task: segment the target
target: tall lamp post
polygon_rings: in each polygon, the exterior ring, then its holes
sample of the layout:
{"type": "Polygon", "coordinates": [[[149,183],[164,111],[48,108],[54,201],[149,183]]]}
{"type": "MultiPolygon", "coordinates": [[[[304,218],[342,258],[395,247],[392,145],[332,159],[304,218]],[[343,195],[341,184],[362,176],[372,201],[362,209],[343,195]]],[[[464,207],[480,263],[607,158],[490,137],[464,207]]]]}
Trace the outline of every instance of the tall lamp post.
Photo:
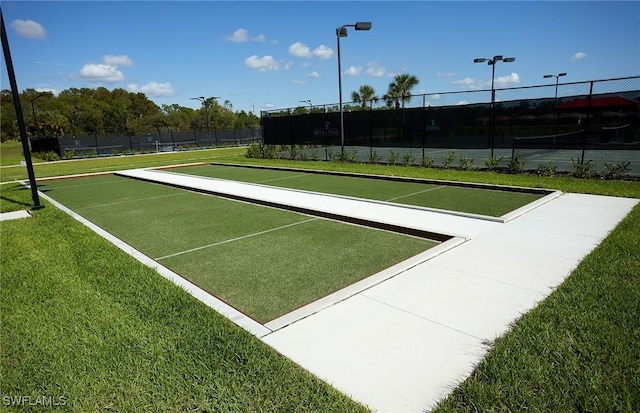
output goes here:
{"type": "MultiPolygon", "coordinates": [[[[557,106],[558,87],[559,77],[562,77],[567,75],[568,74],[563,72],[556,75],[550,74],[544,75],[543,78],[550,78],[555,77],[556,79],[555,85],[554,104],[554,108],[558,107],[557,106]]],[[[556,108],[555,121],[555,134],[559,133],[558,132],[558,120],[559,122],[557,109],[556,108]]],[[[554,139],[554,147],[555,145],[555,137],[554,139]]]]}
{"type": "Polygon", "coordinates": [[[491,98],[490,109],[490,135],[491,157],[492,159],[494,156],[494,130],[493,132],[494,116],[495,92],[494,86],[495,72],[495,65],[498,61],[502,61],[506,63],[515,61],[515,58],[511,57],[504,58],[502,55],[497,55],[492,58],[478,58],[474,59],[474,63],[482,63],[486,61],[488,65],[492,66],[491,98]]]}
{"type": "Polygon", "coordinates": [[[39,138],[39,128],[38,128],[36,116],[35,111],[34,101],[41,97],[46,96],[51,96],[54,94],[50,92],[42,92],[30,100],[31,102],[32,113],[33,117],[34,125],[36,129],[36,138],[39,138]]]}
{"type": "Polygon", "coordinates": [[[357,30],[370,30],[372,26],[372,22],[359,22],[352,24],[342,25],[336,29],[337,43],[338,65],[339,94],[340,127],[341,141],[341,159],[344,159],[344,123],[343,116],[342,93],[341,68],[340,39],[342,37],[347,37],[347,27],[353,27],[357,30]]]}
{"type": "MultiPolygon", "coordinates": [[[[208,102],[206,98],[202,96],[200,97],[193,97],[189,99],[195,100],[199,100],[202,104],[205,110],[206,124],[207,135],[207,139],[210,144],[210,134],[209,123],[208,106],[208,102]]],[[[211,97],[214,99],[220,98],[218,97],[211,97]]],[[[218,144],[217,139],[216,140],[216,147],[218,144]]],[[[217,134],[216,137],[217,138],[217,134]]]]}

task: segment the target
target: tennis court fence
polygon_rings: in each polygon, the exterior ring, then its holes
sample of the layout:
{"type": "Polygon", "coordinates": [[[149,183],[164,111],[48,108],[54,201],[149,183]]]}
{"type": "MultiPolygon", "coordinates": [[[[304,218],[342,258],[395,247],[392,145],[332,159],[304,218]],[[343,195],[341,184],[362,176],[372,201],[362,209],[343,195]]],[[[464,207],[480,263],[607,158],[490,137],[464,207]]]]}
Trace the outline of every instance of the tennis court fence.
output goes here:
{"type": "Polygon", "coordinates": [[[527,169],[535,169],[543,166],[555,168],[559,171],[572,171],[576,164],[590,164],[594,171],[603,171],[611,165],[627,165],[628,173],[640,176],[640,75],[622,78],[552,84],[524,87],[495,89],[495,101],[491,101],[492,90],[448,92],[414,95],[404,103],[375,99],[365,102],[348,102],[343,105],[342,113],[344,121],[341,126],[339,104],[295,107],[261,112],[263,140],[265,145],[298,148],[289,152],[298,156],[326,159],[347,154],[358,161],[396,162],[407,161],[418,164],[427,158],[436,165],[451,163],[451,152],[455,153],[457,166],[460,157],[481,166],[484,162],[501,160],[503,166],[516,159],[527,169]]]}
{"type": "Polygon", "coordinates": [[[247,145],[252,142],[262,140],[262,134],[260,128],[249,128],[245,129],[200,131],[170,132],[158,135],[154,134],[138,135],[104,136],[72,137],[49,137],[30,140],[31,150],[35,152],[54,152],[65,159],[93,156],[107,156],[138,153],[175,151],[198,148],[210,148],[220,146],[236,146],[247,145]]]}

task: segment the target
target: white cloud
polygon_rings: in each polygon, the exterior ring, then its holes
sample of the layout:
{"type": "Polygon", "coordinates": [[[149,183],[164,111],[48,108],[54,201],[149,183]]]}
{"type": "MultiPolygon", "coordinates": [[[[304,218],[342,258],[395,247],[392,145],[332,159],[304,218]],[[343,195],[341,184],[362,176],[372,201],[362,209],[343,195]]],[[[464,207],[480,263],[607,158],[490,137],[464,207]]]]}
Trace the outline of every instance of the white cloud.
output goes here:
{"type": "Polygon", "coordinates": [[[249,38],[249,31],[245,29],[239,28],[230,36],[226,36],[226,40],[233,42],[239,42],[237,43],[247,42],[249,38]]]}
{"type": "Polygon", "coordinates": [[[471,88],[478,87],[480,83],[477,79],[466,77],[468,78],[460,79],[462,80],[451,81],[452,84],[465,87],[471,88]]]}
{"type": "Polygon", "coordinates": [[[306,73],[305,76],[308,77],[317,78],[321,77],[319,73],[316,71],[311,71],[313,72],[306,73]]]}
{"type": "Polygon", "coordinates": [[[48,92],[54,95],[55,96],[59,95],[60,92],[56,89],[50,88],[36,88],[34,89],[38,92],[48,92]]]}
{"type": "Polygon", "coordinates": [[[245,59],[244,63],[248,68],[260,71],[260,72],[271,71],[287,70],[291,67],[292,63],[291,62],[283,63],[277,62],[273,57],[268,55],[261,57],[253,55],[245,59]]]}
{"type": "Polygon", "coordinates": [[[320,46],[313,50],[313,57],[315,57],[321,59],[329,59],[333,57],[334,53],[334,52],[331,48],[324,45],[320,45],[320,46]]]}
{"type": "Polygon", "coordinates": [[[266,36],[264,34],[260,34],[260,35],[254,37],[253,36],[251,40],[255,42],[262,42],[266,41],[266,36]]]}
{"type": "Polygon", "coordinates": [[[436,74],[438,75],[436,76],[441,77],[453,77],[457,74],[454,72],[440,72],[436,74]]]}
{"type": "Polygon", "coordinates": [[[292,80],[292,83],[294,84],[303,85],[301,84],[306,84],[306,82],[302,80],[292,80]]]}
{"type": "Polygon", "coordinates": [[[386,71],[386,69],[378,64],[377,62],[370,62],[372,63],[368,63],[366,73],[371,76],[374,77],[381,77],[385,75],[386,71]]]}
{"type": "Polygon", "coordinates": [[[362,67],[358,66],[350,66],[344,73],[344,75],[353,77],[357,76],[361,73],[362,69],[362,67]]]}
{"type": "Polygon", "coordinates": [[[37,39],[46,39],[46,31],[42,25],[32,20],[27,20],[15,19],[10,25],[20,36],[28,38],[37,39]]]}
{"type": "MultiPolygon", "coordinates": [[[[468,77],[460,80],[451,81],[450,83],[454,85],[460,86],[469,89],[473,89],[490,88],[491,84],[490,80],[486,81],[482,81],[478,79],[468,77]]],[[[510,75],[499,77],[494,78],[494,87],[502,87],[506,86],[520,83],[520,79],[518,73],[511,73],[510,75]]]]}
{"type": "Polygon", "coordinates": [[[103,57],[103,62],[107,65],[116,67],[121,66],[125,66],[130,67],[134,65],[133,61],[129,57],[125,55],[107,55],[103,57]]]}
{"type": "Polygon", "coordinates": [[[512,73],[509,75],[495,78],[494,82],[495,86],[505,86],[513,84],[519,84],[520,82],[519,75],[516,73],[512,73]]]}
{"type": "Polygon", "coordinates": [[[87,81],[92,82],[99,82],[116,83],[124,80],[124,75],[122,72],[118,71],[116,67],[104,64],[96,64],[90,63],[84,65],[80,72],[80,76],[87,81]]]}
{"type": "Polygon", "coordinates": [[[460,101],[456,104],[459,105],[466,105],[470,103],[466,100],[461,100],[463,101],[460,101]]]}
{"type": "Polygon", "coordinates": [[[130,92],[136,93],[141,92],[148,96],[153,97],[165,97],[174,96],[175,92],[170,82],[160,83],[154,82],[150,82],[145,85],[139,86],[136,84],[131,84],[126,88],[130,92]]]}
{"type": "Polygon", "coordinates": [[[312,66],[312,64],[308,62],[305,62],[300,65],[303,68],[307,68],[312,66]]]}
{"type": "Polygon", "coordinates": [[[576,61],[584,58],[588,55],[586,53],[582,52],[578,52],[571,56],[569,60],[572,61],[576,61]]]}
{"type": "Polygon", "coordinates": [[[311,57],[311,53],[309,48],[304,44],[300,42],[296,42],[296,43],[291,44],[288,49],[290,54],[296,57],[305,58],[311,57]]]}
{"type": "Polygon", "coordinates": [[[429,95],[429,98],[433,100],[439,100],[441,99],[441,95],[439,94],[432,94],[434,95],[429,95]]]}

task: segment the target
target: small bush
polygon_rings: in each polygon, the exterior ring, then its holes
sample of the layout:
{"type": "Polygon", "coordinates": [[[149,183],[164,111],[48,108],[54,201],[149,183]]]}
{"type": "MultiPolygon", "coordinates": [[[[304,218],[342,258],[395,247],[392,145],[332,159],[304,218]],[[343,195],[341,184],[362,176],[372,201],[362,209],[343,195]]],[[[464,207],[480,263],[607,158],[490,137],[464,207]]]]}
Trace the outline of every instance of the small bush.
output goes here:
{"type": "Polygon", "coordinates": [[[247,148],[246,158],[261,158],[263,157],[262,152],[262,144],[263,143],[254,141],[247,148]]]}
{"type": "Polygon", "coordinates": [[[555,176],[556,171],[556,167],[551,164],[551,162],[550,162],[546,165],[540,165],[537,169],[536,171],[539,176],[544,176],[551,177],[555,176]]]}
{"type": "Polygon", "coordinates": [[[358,153],[357,149],[353,147],[351,152],[345,154],[345,160],[348,162],[354,163],[358,163],[359,162],[358,153]]]}
{"type": "Polygon", "coordinates": [[[421,165],[422,167],[431,168],[434,166],[434,158],[431,157],[427,155],[426,155],[422,157],[421,165]]]}
{"type": "Polygon", "coordinates": [[[369,163],[374,164],[378,164],[381,160],[381,158],[374,149],[370,154],[369,159],[369,163]]]}
{"type": "Polygon", "coordinates": [[[503,159],[503,157],[497,158],[493,156],[489,158],[485,160],[484,159],[484,164],[487,170],[492,171],[496,170],[498,168],[499,164],[503,159]]]}
{"type": "Polygon", "coordinates": [[[459,159],[459,169],[464,170],[471,170],[475,169],[474,160],[474,158],[468,158],[465,156],[460,156],[459,159]]]}
{"type": "Polygon", "coordinates": [[[453,165],[454,162],[456,158],[454,151],[450,151],[447,156],[443,157],[443,165],[445,169],[450,169],[453,165]]]}
{"type": "Polygon", "coordinates": [[[508,171],[513,174],[515,174],[520,173],[524,171],[524,167],[525,161],[520,159],[520,155],[519,154],[515,154],[511,159],[508,166],[508,171]]]}
{"type": "Polygon", "coordinates": [[[48,151],[46,152],[34,152],[33,155],[35,157],[41,159],[45,161],[56,161],[60,160],[60,158],[58,154],[52,151],[48,151]]]}
{"type": "Polygon", "coordinates": [[[574,177],[578,178],[589,179],[593,177],[594,175],[592,160],[585,162],[581,161],[583,160],[571,158],[573,165],[573,172],[570,174],[574,177]]]}
{"type": "Polygon", "coordinates": [[[389,155],[389,159],[388,161],[390,165],[395,165],[397,162],[398,158],[398,154],[396,153],[392,150],[391,149],[389,155]]]}
{"type": "Polygon", "coordinates": [[[75,155],[75,150],[73,149],[71,150],[63,151],[62,155],[63,159],[72,159],[75,155]]]}
{"type": "Polygon", "coordinates": [[[616,179],[622,179],[628,176],[630,161],[624,161],[620,163],[609,163],[605,162],[604,164],[606,171],[604,174],[604,178],[609,180],[616,179]]]}
{"type": "Polygon", "coordinates": [[[405,166],[411,166],[413,163],[415,158],[412,152],[410,151],[404,152],[402,164],[405,166]]]}

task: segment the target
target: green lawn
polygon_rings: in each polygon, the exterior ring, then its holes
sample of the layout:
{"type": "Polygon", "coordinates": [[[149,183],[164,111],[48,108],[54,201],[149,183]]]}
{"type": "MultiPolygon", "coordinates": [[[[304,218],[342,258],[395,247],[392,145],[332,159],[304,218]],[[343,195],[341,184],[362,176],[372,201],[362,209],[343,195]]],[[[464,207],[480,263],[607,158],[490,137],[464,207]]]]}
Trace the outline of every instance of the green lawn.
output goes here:
{"type": "Polygon", "coordinates": [[[304,173],[299,170],[293,171],[212,165],[206,165],[175,169],[171,171],[187,174],[248,182],[291,189],[297,189],[397,203],[498,217],[534,201],[544,195],[524,192],[513,192],[447,185],[443,183],[403,182],[389,180],[324,174],[304,173]]]}
{"type": "MultiPolygon", "coordinates": [[[[22,142],[4,142],[0,144],[0,166],[11,166],[9,165],[19,166],[21,161],[24,161],[25,159],[22,148],[22,142]]],[[[44,162],[42,160],[32,156],[32,163],[44,162]]]]}
{"type": "MultiPolygon", "coordinates": [[[[0,341],[1,395],[67,396],[69,410],[81,412],[99,410],[144,411],[295,411],[336,412],[365,410],[274,352],[267,346],[195,300],[83,226],[49,205],[28,219],[0,223],[0,307],[2,318],[0,341]]],[[[437,408],[435,412],[640,412],[640,222],[640,205],[574,270],[563,284],[536,308],[514,324],[512,331],[498,341],[468,380],[437,408]]],[[[640,182],[535,176],[331,162],[256,161],[244,158],[241,150],[188,152],[180,155],[214,161],[270,165],[559,189],[564,191],[640,198],[640,182]]],[[[158,165],[156,155],[142,155],[121,160],[92,160],[38,164],[36,171],[49,176],[117,169],[120,162],[129,162],[127,168],[158,165]]],[[[10,183],[0,186],[2,211],[26,208],[30,203],[30,192],[10,183]]],[[[180,163],[180,159],[166,157],[168,161],[180,163]]]]}
{"type": "Polygon", "coordinates": [[[436,245],[433,241],[251,204],[111,175],[51,181],[40,184],[40,190],[135,248],[260,322],[265,323],[380,271],[436,245]]]}

